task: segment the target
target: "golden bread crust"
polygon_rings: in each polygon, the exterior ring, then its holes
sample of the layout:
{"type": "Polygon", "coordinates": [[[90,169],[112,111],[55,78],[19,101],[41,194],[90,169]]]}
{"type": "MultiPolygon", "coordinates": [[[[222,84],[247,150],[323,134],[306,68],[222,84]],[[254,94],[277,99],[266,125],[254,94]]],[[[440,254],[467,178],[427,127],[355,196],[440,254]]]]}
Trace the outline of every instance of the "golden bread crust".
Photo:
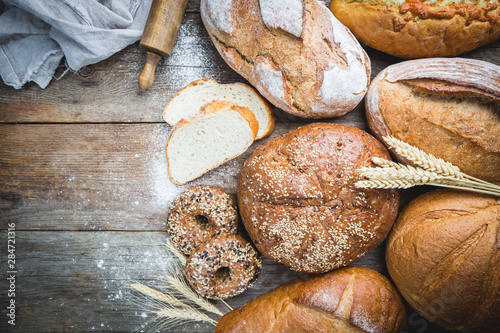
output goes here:
{"type": "Polygon", "coordinates": [[[346,0],[331,0],[330,7],[332,13],[345,25],[351,30],[361,43],[386,53],[403,58],[414,58],[456,56],[500,39],[500,12],[498,8],[498,3],[492,3],[486,7],[463,4],[457,4],[446,7],[436,7],[424,4],[417,0],[408,1],[399,6],[382,6],[378,4],[354,2],[346,0]]]}
{"type": "Polygon", "coordinates": [[[464,331],[487,332],[497,332],[500,318],[500,240],[500,201],[495,197],[451,190],[437,190],[421,195],[408,204],[401,213],[387,241],[386,261],[392,279],[404,297],[415,310],[428,319],[448,329],[464,331]]]}
{"type": "Polygon", "coordinates": [[[293,282],[282,286],[249,302],[243,306],[230,312],[219,319],[216,329],[216,333],[243,332],[252,333],[271,332],[350,332],[354,333],[373,332],[381,333],[400,332],[403,328],[406,320],[405,309],[400,296],[387,278],[375,271],[360,267],[347,267],[328,273],[293,282]]]}

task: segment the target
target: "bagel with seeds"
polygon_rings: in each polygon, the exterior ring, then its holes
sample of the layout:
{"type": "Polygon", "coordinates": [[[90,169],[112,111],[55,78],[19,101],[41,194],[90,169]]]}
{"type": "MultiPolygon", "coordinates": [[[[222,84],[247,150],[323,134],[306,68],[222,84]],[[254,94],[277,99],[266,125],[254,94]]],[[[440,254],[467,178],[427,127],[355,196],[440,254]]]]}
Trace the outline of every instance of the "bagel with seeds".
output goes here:
{"type": "Polygon", "coordinates": [[[172,241],[187,257],[203,242],[215,236],[225,233],[235,234],[237,231],[238,217],[236,204],[232,197],[219,187],[206,185],[189,187],[175,199],[170,207],[167,222],[167,231],[172,241]]]}
{"type": "Polygon", "coordinates": [[[254,248],[251,243],[240,236],[231,234],[223,234],[212,238],[200,245],[191,255],[187,260],[185,270],[185,274],[188,282],[193,289],[199,294],[204,297],[212,299],[225,299],[239,294],[254,284],[262,268],[262,263],[260,255],[254,248]]]}

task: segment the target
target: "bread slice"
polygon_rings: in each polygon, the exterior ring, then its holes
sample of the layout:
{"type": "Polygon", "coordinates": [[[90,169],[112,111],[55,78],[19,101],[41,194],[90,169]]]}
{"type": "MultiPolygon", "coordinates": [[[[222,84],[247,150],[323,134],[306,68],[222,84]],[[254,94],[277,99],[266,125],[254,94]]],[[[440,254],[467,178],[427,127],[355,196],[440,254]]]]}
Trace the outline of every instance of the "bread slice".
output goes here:
{"type": "Polygon", "coordinates": [[[275,126],[275,122],[270,104],[252,87],[242,83],[226,84],[219,84],[213,79],[206,78],[198,80],[192,82],[178,92],[169,102],[164,109],[163,114],[164,120],[171,125],[175,125],[182,119],[188,119],[199,114],[202,107],[206,104],[215,100],[226,100],[247,108],[252,111],[255,115],[259,124],[259,128],[256,139],[261,139],[271,134],[275,126]]]}
{"type": "Polygon", "coordinates": [[[246,108],[227,101],[214,101],[203,106],[201,114],[187,120],[183,119],[175,126],[168,138],[166,149],[166,154],[170,179],[175,183],[181,185],[199,177],[208,171],[243,153],[254,142],[258,129],[258,122],[253,112],[246,108]]]}

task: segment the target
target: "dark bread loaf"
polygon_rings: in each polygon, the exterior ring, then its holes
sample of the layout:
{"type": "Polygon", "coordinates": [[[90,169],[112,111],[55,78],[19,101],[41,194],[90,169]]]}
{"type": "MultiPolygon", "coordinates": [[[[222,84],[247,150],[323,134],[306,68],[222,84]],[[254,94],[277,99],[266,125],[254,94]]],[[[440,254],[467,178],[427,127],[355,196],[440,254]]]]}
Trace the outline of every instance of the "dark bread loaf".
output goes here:
{"type": "Polygon", "coordinates": [[[448,190],[437,190],[417,197],[402,211],[388,239],[386,256],[389,273],[402,295],[414,309],[429,320],[448,329],[479,332],[498,332],[500,320],[500,200],[495,197],[448,190]]]}
{"type": "Polygon", "coordinates": [[[451,59],[436,58],[407,61],[390,66],[379,73],[372,83],[366,97],[366,112],[370,129],[381,140],[384,135],[391,135],[397,138],[456,165],[465,173],[489,181],[500,182],[500,67],[483,61],[457,58],[451,59]]]}
{"type": "Polygon", "coordinates": [[[455,56],[474,49],[500,39],[500,13],[498,9],[498,1],[494,0],[474,1],[452,0],[437,1],[411,0],[331,0],[330,8],[335,16],[352,31],[361,43],[389,54],[404,58],[415,58],[449,56],[455,56]]]}
{"type": "Polygon", "coordinates": [[[332,272],[288,284],[280,287],[251,301],[243,306],[224,315],[218,322],[215,333],[237,332],[256,333],[292,332],[296,333],[305,332],[351,332],[360,333],[364,332],[377,333],[387,332],[396,333],[401,331],[405,323],[405,309],[399,295],[387,278],[375,271],[366,268],[356,267],[347,267],[332,272]]]}
{"type": "Polygon", "coordinates": [[[299,117],[319,118],[340,116],[352,110],[362,99],[367,89],[371,73],[370,60],[353,35],[336,19],[325,5],[316,0],[202,0],[200,6],[203,22],[216,48],[227,63],[253,85],[267,99],[276,106],[299,117]]]}
{"type": "Polygon", "coordinates": [[[355,169],[372,166],[371,157],[391,158],[383,145],[366,132],[353,127],[323,123],[314,123],[291,131],[266,143],[255,150],[242,167],[238,183],[238,201],[242,220],[255,245],[264,256],[289,266],[293,270],[310,273],[325,272],[348,264],[375,248],[387,235],[397,215],[399,197],[398,190],[358,189],[353,184],[362,178],[355,169]]]}

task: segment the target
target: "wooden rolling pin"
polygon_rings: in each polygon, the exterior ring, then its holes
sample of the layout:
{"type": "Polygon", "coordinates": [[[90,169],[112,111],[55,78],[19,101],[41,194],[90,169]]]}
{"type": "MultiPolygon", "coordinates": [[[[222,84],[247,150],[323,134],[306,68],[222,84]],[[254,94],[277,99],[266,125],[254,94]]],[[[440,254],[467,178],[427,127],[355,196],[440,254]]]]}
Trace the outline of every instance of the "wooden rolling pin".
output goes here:
{"type": "Polygon", "coordinates": [[[161,57],[170,56],[172,51],[181,22],[187,5],[188,0],[153,0],[143,34],[140,43],[141,46],[146,49],[146,63],[139,77],[139,86],[141,91],[146,91],[152,86],[156,67],[161,57]]]}

